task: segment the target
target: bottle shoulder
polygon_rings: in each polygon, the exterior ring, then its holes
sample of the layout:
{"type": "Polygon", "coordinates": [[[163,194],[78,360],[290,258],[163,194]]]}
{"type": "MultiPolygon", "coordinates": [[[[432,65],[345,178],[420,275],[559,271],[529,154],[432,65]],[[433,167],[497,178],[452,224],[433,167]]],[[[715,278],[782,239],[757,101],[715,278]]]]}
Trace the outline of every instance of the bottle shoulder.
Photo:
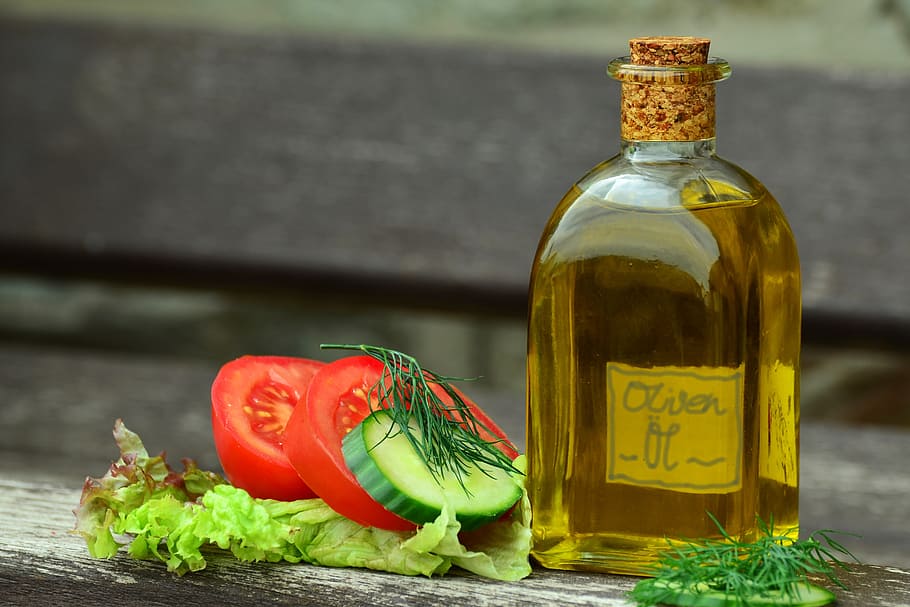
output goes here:
{"type": "Polygon", "coordinates": [[[795,258],[795,245],[790,227],[778,203],[760,182],[735,164],[716,157],[679,158],[671,162],[631,162],[621,155],[599,164],[573,186],[556,208],[542,236],[537,255],[538,260],[564,261],[605,256],[619,256],[638,259],[663,259],[680,267],[695,264],[707,270],[719,258],[743,247],[762,257],[767,246],[792,252],[787,255],[795,258]]]}
{"type": "Polygon", "coordinates": [[[623,154],[619,154],[595,167],[579,180],[575,186],[586,199],[594,199],[615,205],[646,209],[659,209],[690,208],[705,205],[751,204],[769,195],[765,186],[741,167],[716,155],[704,156],[633,160],[623,154]]]}

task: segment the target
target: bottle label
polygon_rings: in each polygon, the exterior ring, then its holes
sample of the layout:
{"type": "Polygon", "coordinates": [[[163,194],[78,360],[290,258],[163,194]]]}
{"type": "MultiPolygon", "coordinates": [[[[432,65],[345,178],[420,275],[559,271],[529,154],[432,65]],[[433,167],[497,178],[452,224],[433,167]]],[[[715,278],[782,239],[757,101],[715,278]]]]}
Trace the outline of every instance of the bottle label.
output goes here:
{"type": "Polygon", "coordinates": [[[725,493],[738,490],[742,483],[742,454],[743,368],[675,367],[640,368],[618,363],[609,363],[607,367],[608,447],[607,481],[694,493],[725,493]]]}

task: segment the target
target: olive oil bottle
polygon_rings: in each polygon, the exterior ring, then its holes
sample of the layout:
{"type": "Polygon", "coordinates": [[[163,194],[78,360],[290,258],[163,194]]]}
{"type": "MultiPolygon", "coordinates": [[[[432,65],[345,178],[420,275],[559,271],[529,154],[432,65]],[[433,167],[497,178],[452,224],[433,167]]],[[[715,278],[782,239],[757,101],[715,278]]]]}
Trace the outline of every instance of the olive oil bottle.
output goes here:
{"type": "Polygon", "coordinates": [[[621,153],[594,168],[571,188],[556,208],[543,233],[532,270],[529,301],[527,433],[528,487],[533,509],[534,557],[545,567],[645,574],[669,540],[719,537],[712,515],[732,535],[747,540],[757,534],[756,516],[795,536],[798,523],[798,388],[800,333],[800,272],[795,242],[779,205],[759,181],[715,153],[714,85],[731,74],[726,61],[708,57],[708,39],[671,37],[632,39],[630,56],[611,61],[608,73],[622,83],[621,153]]]}

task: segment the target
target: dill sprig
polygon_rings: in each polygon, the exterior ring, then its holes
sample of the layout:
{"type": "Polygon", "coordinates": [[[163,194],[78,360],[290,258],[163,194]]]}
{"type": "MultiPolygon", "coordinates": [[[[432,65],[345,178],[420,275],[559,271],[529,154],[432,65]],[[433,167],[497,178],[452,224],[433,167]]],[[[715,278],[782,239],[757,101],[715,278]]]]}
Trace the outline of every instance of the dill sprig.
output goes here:
{"type": "Polygon", "coordinates": [[[639,607],[648,607],[664,603],[672,604],[681,593],[695,595],[711,592],[725,595],[730,604],[746,606],[760,598],[779,595],[786,605],[794,603],[808,583],[808,575],[822,576],[838,587],[847,588],[837,575],[837,569],[849,570],[837,555],[844,555],[857,560],[833,535],[852,535],[828,529],[816,531],[803,540],[794,540],[786,533],[779,533],[774,530],[773,519],[769,524],[757,517],[760,536],[753,542],[740,541],[729,535],[716,518],[708,513],[723,538],[686,542],[681,544],[668,540],[669,550],[662,554],[655,569],[653,578],[640,581],[629,594],[639,607]]]}
{"type": "Polygon", "coordinates": [[[414,357],[395,350],[370,345],[322,344],[321,348],[357,350],[383,363],[384,368],[380,378],[370,391],[371,407],[385,410],[392,418],[394,427],[407,438],[434,478],[438,481],[447,473],[453,474],[467,494],[464,483],[465,475],[478,468],[485,473],[484,466],[501,469],[514,474],[523,474],[512,465],[512,460],[495,446],[503,440],[489,441],[480,436],[481,430],[493,435],[491,430],[477,418],[459,393],[449,382],[468,380],[464,378],[444,376],[422,368],[414,357]],[[437,384],[452,402],[448,405],[429,385],[437,384]]]}

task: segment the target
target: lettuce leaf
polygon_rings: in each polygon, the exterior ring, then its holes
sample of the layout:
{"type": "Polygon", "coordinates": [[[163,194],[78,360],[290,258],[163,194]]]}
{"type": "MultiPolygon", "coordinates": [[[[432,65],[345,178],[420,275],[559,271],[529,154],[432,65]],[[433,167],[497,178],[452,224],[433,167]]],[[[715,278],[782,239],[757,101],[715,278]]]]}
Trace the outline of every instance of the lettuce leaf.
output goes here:
{"type": "Polygon", "coordinates": [[[119,418],[114,425],[114,438],[120,450],[120,457],[100,479],[86,478],[80,503],[74,512],[76,519],[75,532],[83,536],[91,556],[98,558],[112,557],[119,547],[110,530],[117,520],[152,499],[162,499],[169,495],[177,502],[194,502],[214,486],[227,482],[217,474],[200,470],[192,460],[183,460],[184,472],[178,473],[167,464],[164,454],[150,457],[138,435],[128,430],[119,418]]]}
{"type": "MultiPolygon", "coordinates": [[[[364,527],[338,514],[319,498],[286,502],[253,498],[245,491],[227,484],[219,475],[199,469],[192,460],[183,460],[184,472],[176,473],[166,462],[163,455],[150,457],[138,436],[117,420],[113,432],[122,456],[101,479],[87,479],[76,514],[75,532],[83,536],[92,557],[111,558],[123,545],[133,558],[160,560],[179,575],[206,567],[203,551],[212,545],[230,552],[241,561],[300,562],[337,567],[359,567],[410,575],[432,576],[446,573],[453,565],[482,576],[500,580],[516,581],[530,575],[529,553],[531,545],[530,508],[526,494],[507,517],[469,533],[459,534],[460,526],[452,511],[446,507],[436,520],[412,532],[396,532],[364,527]]],[[[523,457],[515,462],[520,467],[524,465],[523,457]]]]}

